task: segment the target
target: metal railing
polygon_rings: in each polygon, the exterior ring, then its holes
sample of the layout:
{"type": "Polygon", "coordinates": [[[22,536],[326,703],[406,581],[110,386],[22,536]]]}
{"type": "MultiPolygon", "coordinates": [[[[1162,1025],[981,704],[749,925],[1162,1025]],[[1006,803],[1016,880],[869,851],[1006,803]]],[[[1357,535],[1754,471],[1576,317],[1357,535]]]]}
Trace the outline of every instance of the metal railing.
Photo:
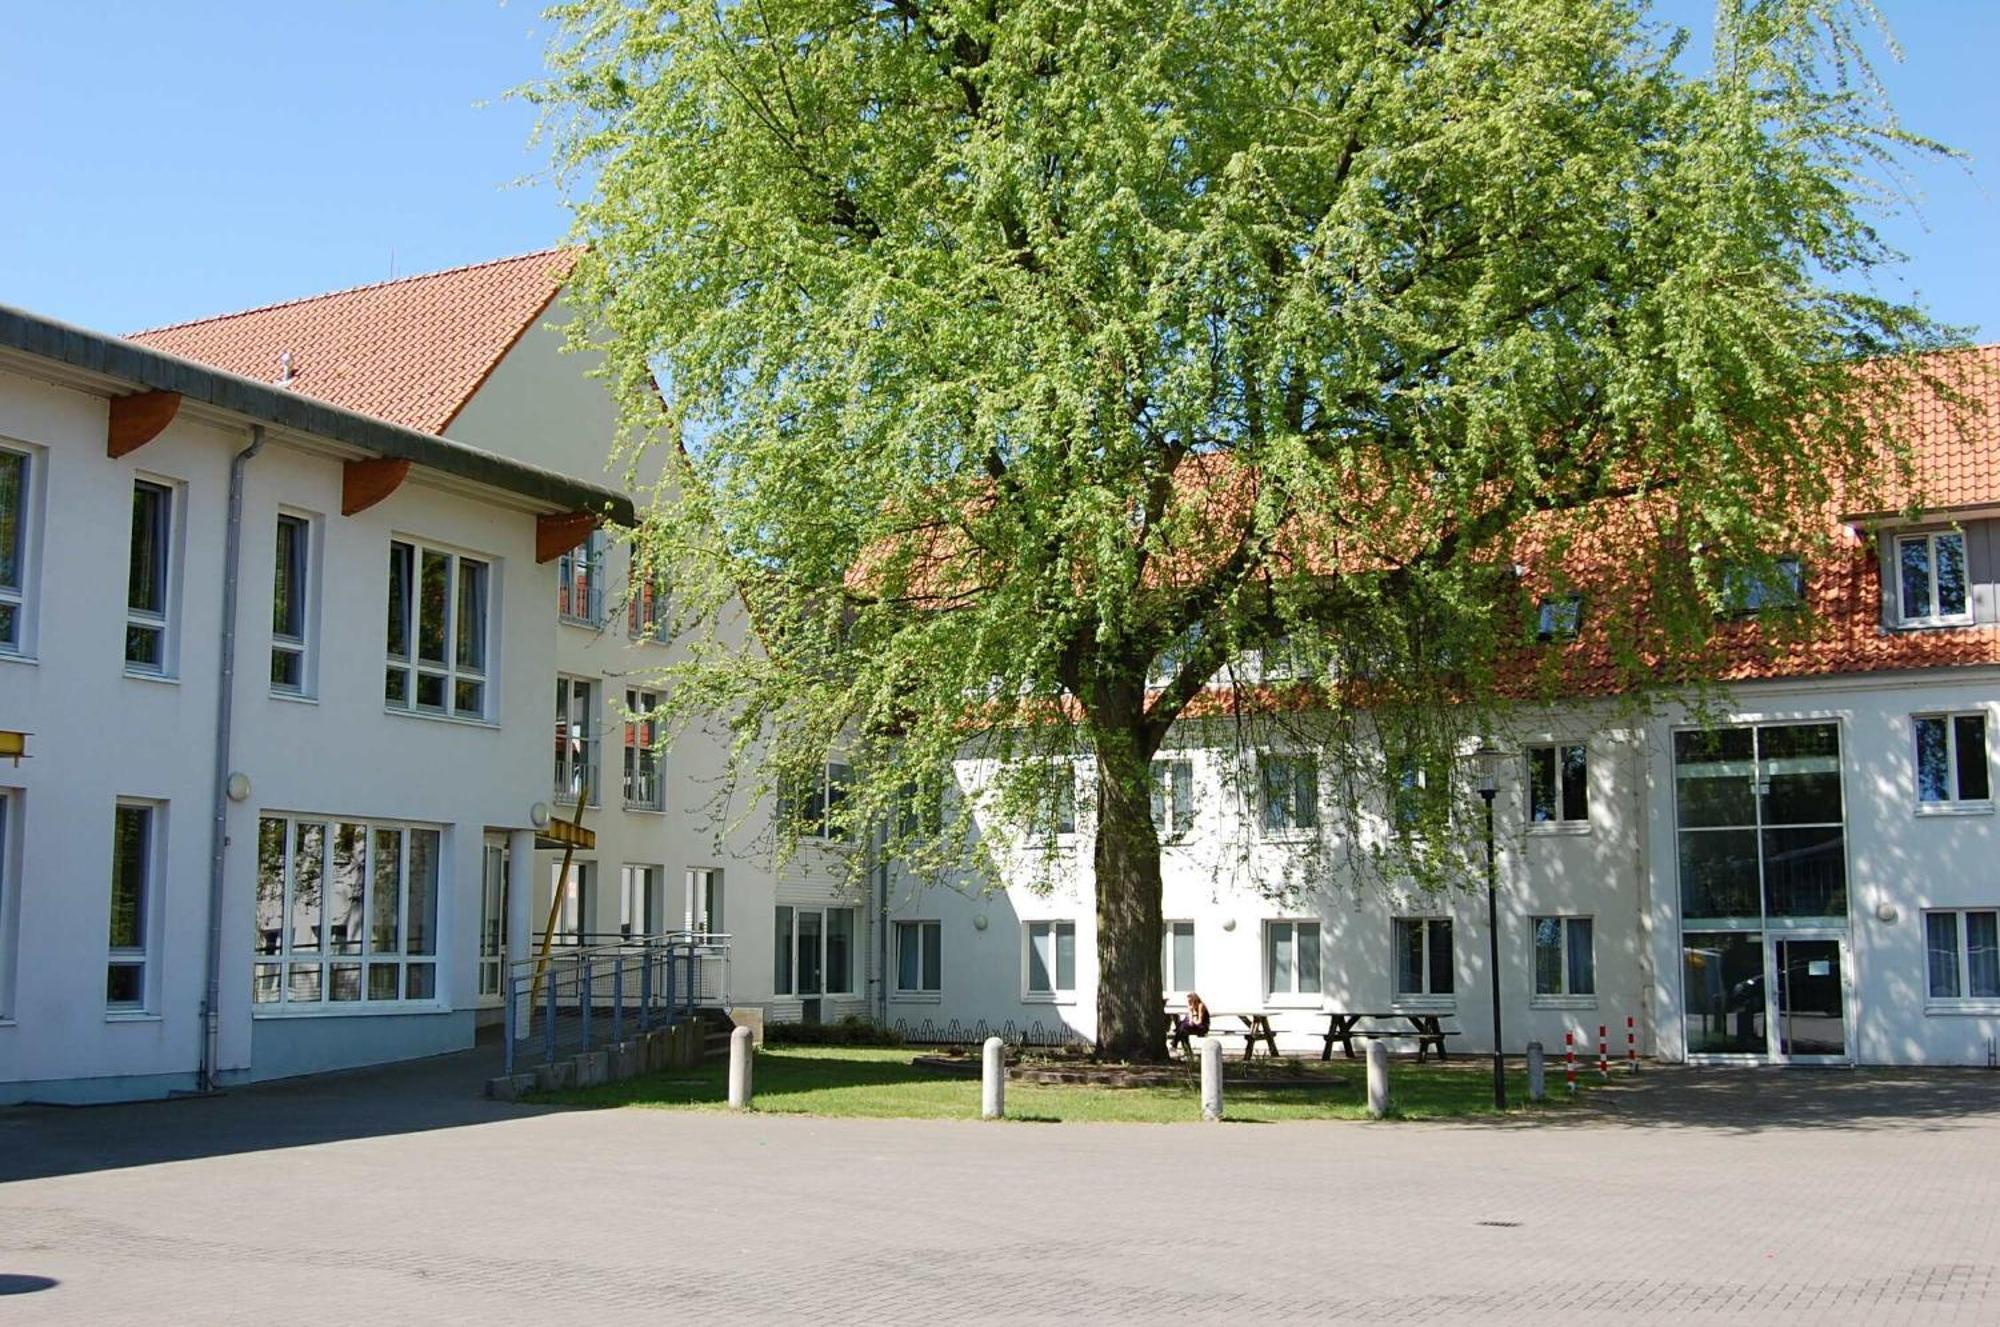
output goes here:
{"type": "Polygon", "coordinates": [[[504,977],[505,1073],[512,1075],[519,1063],[546,1064],[694,1016],[699,1007],[729,1006],[729,935],[683,931],[635,936],[585,934],[557,940],[545,961],[536,956],[508,963],[504,977]]]}

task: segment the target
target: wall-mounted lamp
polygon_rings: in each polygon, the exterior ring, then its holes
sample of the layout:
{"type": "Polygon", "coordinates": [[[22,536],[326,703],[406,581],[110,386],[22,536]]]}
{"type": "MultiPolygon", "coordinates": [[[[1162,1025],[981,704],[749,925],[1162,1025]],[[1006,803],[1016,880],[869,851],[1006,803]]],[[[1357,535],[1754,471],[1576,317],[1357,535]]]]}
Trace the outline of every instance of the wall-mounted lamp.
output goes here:
{"type": "Polygon", "coordinates": [[[1225,918],[1222,922],[1222,929],[1226,932],[1233,932],[1236,927],[1236,920],[1233,916],[1225,918]]]}
{"type": "Polygon", "coordinates": [[[975,930],[982,931],[988,930],[989,920],[987,914],[981,913],[974,916],[972,923],[975,930]]]}
{"type": "Polygon", "coordinates": [[[1885,901],[1877,905],[1874,911],[1877,920],[1885,924],[1892,924],[1899,920],[1900,914],[1898,908],[1892,903],[1885,901]]]}
{"type": "Polygon", "coordinates": [[[225,783],[225,792],[228,799],[233,802],[240,803],[247,801],[252,794],[253,786],[249,776],[239,771],[230,774],[225,783]]]}
{"type": "Polygon", "coordinates": [[[528,812],[531,823],[537,828],[546,828],[550,822],[551,816],[551,810],[547,802],[537,801],[531,805],[528,812]]]}

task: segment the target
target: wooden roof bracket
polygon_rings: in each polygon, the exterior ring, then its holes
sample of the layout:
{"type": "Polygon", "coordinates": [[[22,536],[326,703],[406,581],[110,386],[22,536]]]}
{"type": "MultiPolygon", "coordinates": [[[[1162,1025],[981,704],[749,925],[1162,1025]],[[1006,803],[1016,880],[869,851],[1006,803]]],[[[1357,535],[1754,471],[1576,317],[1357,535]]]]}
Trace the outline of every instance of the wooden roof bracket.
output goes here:
{"type": "Polygon", "coordinates": [[[344,463],[342,485],[342,515],[352,516],[373,506],[390,496],[403,484],[414,463],[408,459],[381,457],[348,460],[344,463]]]}
{"type": "Polygon", "coordinates": [[[564,512],[537,516],[536,533],[536,563],[548,563],[574,548],[603,523],[603,516],[590,512],[564,512]]]}
{"type": "Polygon", "coordinates": [[[107,436],[107,455],[112,459],[118,459],[135,451],[158,436],[175,417],[182,400],[180,393],[166,390],[154,390],[110,398],[107,436]]]}

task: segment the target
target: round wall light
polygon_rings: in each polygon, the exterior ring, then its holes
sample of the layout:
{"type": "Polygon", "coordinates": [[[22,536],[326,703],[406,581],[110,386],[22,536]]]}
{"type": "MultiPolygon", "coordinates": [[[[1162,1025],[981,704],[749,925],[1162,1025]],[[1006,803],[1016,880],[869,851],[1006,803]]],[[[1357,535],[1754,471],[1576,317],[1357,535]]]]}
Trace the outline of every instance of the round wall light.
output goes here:
{"type": "Polygon", "coordinates": [[[531,823],[537,828],[544,828],[550,823],[551,815],[551,809],[546,802],[537,801],[531,805],[528,812],[531,823]]]}
{"type": "Polygon", "coordinates": [[[1236,921],[1234,917],[1227,917],[1222,922],[1222,929],[1226,932],[1233,932],[1236,926],[1236,921]]]}
{"type": "Polygon", "coordinates": [[[1894,924],[1899,918],[1900,914],[1898,908],[1891,902],[1882,902],[1875,907],[1875,916],[1881,922],[1887,924],[1894,924]]]}
{"type": "Polygon", "coordinates": [[[989,925],[989,918],[985,913],[974,915],[973,922],[974,929],[980,931],[985,931],[989,925]]]}
{"type": "Polygon", "coordinates": [[[239,803],[246,801],[252,794],[252,782],[248,775],[239,771],[230,774],[225,783],[225,793],[229,800],[239,803]]]}

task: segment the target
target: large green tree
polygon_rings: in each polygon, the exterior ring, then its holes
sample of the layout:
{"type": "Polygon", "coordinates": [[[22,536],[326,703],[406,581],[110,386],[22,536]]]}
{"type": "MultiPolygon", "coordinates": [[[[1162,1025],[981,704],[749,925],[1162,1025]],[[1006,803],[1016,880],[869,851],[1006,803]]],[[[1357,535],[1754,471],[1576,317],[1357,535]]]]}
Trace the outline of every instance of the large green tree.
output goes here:
{"type": "MultiPolygon", "coordinates": [[[[671,574],[683,624],[713,623],[740,596],[763,648],[689,626],[669,705],[673,717],[731,724],[739,779],[782,789],[840,751],[856,771],[844,795],[801,794],[817,818],[923,869],[958,870],[977,829],[1048,808],[1057,756],[1091,760],[1101,1053],[1141,1059],[1159,1053],[1161,856],[1148,805],[1149,765],[1173,728],[1302,710],[1327,718],[1327,741],[1364,708],[1381,779],[1438,760],[1525,690],[1563,686],[1561,667],[1522,670],[1534,608],[1515,563],[1559,592],[1618,539],[1620,588],[1590,603],[1594,667],[1637,687],[1700,655],[1722,599],[1780,550],[1812,553],[1828,505],[1869,480],[1915,358],[1941,338],[1920,312],[1868,293],[1868,272],[1890,259],[1871,226],[1910,139],[1878,96],[1862,48],[1873,13],[1835,0],[1724,0],[1710,73],[1678,71],[1681,37],[1653,29],[1635,0],[585,0],[567,6],[540,101],[589,249],[574,284],[638,430],[679,450],[641,542],[671,574]],[[990,759],[981,815],[930,814],[967,753],[990,759]],[[1304,707],[1234,662],[1280,645],[1312,685],[1304,707]]],[[[1335,785],[1358,806],[1376,794],[1358,777],[1335,785]]]]}

